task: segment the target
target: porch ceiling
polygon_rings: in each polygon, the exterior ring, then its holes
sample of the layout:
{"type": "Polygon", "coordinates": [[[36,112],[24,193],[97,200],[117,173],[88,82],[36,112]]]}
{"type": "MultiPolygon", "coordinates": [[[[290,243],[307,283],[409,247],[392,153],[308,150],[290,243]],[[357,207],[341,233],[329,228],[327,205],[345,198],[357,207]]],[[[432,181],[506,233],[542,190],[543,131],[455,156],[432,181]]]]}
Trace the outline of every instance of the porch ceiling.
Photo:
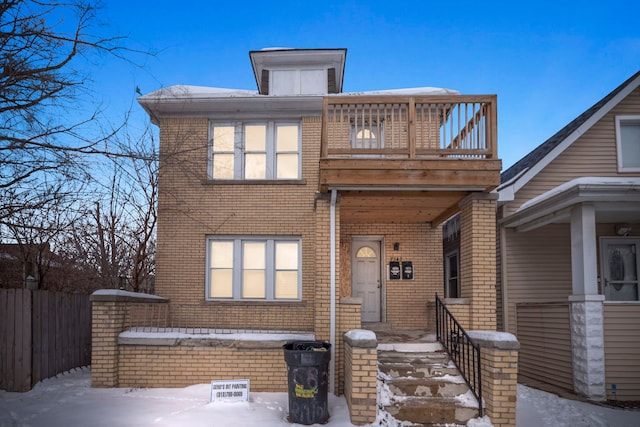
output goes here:
{"type": "Polygon", "coordinates": [[[470,192],[464,191],[387,191],[352,190],[348,191],[340,191],[340,222],[345,223],[413,223],[417,222],[430,223],[436,225],[442,222],[458,211],[458,203],[470,192]]]}

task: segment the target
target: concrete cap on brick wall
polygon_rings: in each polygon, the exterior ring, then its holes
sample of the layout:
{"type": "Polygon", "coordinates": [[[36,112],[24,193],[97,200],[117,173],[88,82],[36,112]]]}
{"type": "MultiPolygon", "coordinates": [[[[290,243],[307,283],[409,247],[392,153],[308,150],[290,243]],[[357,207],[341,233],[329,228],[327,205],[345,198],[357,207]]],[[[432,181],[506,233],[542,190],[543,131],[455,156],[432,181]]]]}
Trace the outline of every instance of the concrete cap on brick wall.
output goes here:
{"type": "Polygon", "coordinates": [[[344,334],[345,340],[351,347],[364,348],[377,348],[377,338],[374,332],[368,330],[356,329],[348,331],[344,334]]]}
{"type": "Polygon", "coordinates": [[[103,289],[95,291],[90,297],[91,302],[125,302],[148,303],[168,303],[169,299],[149,294],[139,293],[115,289],[103,289]]]}
{"type": "Polygon", "coordinates": [[[473,340],[473,342],[478,344],[483,348],[491,348],[505,350],[516,350],[520,348],[520,345],[516,337],[512,333],[493,331],[483,331],[477,330],[468,332],[469,337],[473,340]]]}

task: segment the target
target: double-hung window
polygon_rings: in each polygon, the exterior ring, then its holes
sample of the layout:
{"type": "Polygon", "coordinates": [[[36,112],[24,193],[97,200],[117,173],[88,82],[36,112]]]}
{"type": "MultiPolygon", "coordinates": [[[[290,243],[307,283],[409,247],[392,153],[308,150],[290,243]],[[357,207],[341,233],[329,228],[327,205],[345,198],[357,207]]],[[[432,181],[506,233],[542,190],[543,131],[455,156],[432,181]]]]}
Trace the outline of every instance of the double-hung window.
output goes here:
{"type": "Polygon", "coordinates": [[[298,123],[269,121],[271,122],[223,123],[211,123],[210,132],[209,178],[213,179],[242,180],[281,180],[300,179],[301,172],[300,167],[300,127],[298,123]]]}
{"type": "Polygon", "coordinates": [[[616,116],[616,137],[618,164],[618,172],[640,172],[640,115],[624,115],[622,116],[616,116]]]}
{"type": "Polygon", "coordinates": [[[208,299],[257,300],[277,301],[282,300],[299,300],[301,293],[300,240],[282,237],[266,238],[242,237],[216,237],[207,238],[207,288],[206,293],[208,299]]]}

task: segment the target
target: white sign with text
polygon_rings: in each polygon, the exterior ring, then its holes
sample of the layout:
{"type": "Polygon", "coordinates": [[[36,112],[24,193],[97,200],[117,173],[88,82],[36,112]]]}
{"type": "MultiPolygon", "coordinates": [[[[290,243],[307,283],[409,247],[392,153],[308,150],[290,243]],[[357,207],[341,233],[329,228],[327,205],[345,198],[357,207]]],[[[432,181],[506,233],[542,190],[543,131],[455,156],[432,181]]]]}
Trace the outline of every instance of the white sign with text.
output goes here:
{"type": "Polygon", "coordinates": [[[210,402],[219,401],[249,401],[250,380],[215,380],[211,382],[210,402]]]}

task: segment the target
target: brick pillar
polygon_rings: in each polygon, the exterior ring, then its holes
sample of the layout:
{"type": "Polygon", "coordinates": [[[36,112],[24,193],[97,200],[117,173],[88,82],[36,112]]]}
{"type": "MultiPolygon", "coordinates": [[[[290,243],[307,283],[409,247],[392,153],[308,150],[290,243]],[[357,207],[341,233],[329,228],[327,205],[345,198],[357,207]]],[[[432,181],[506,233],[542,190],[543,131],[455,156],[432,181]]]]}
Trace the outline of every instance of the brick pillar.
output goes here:
{"type": "Polygon", "coordinates": [[[351,330],[344,335],[345,347],[344,369],[345,375],[345,395],[350,414],[351,423],[355,425],[363,425],[372,423],[376,420],[377,410],[377,340],[374,332],[363,330],[351,330]]]}
{"type": "Polygon", "coordinates": [[[488,331],[470,331],[469,335],[474,342],[480,345],[481,353],[482,396],[485,403],[485,414],[490,417],[493,426],[498,427],[516,426],[516,420],[518,353],[520,345],[515,336],[509,333],[488,331]]]}
{"type": "Polygon", "coordinates": [[[158,296],[112,289],[96,290],[90,297],[92,304],[92,352],[91,357],[92,387],[117,387],[119,383],[119,354],[118,337],[120,333],[128,327],[127,320],[129,309],[129,303],[138,304],[144,303],[159,304],[167,304],[169,300],[158,296]]]}
{"type": "Polygon", "coordinates": [[[474,329],[496,330],[496,201],[497,195],[484,193],[473,193],[460,203],[461,213],[461,229],[460,260],[461,292],[463,298],[469,298],[471,302],[471,311],[472,315],[470,327],[474,329]]]}
{"type": "Polygon", "coordinates": [[[119,333],[123,331],[125,327],[126,309],[126,303],[114,301],[96,301],[92,294],[92,338],[91,371],[92,387],[118,387],[118,365],[119,353],[117,341],[119,333]]]}
{"type": "Polygon", "coordinates": [[[345,355],[344,344],[344,334],[349,331],[361,328],[361,310],[362,298],[342,297],[338,309],[338,321],[336,330],[335,357],[336,361],[335,366],[336,370],[335,381],[335,395],[339,396],[344,394],[344,359],[345,355]]]}

